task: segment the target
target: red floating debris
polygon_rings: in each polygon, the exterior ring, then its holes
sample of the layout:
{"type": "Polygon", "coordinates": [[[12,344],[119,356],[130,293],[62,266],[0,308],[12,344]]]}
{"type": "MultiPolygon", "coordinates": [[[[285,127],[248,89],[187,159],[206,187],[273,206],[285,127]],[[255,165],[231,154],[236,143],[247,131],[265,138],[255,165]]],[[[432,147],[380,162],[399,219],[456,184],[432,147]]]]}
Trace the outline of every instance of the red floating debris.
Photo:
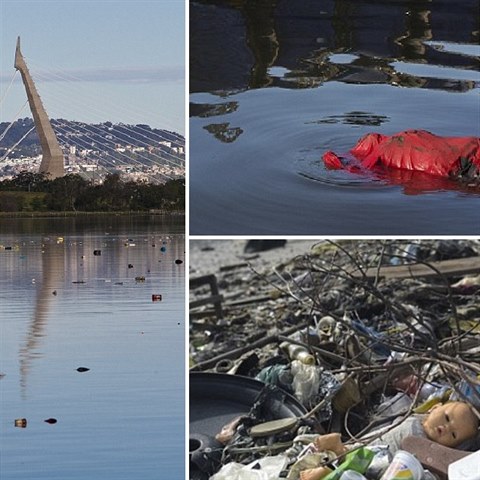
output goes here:
{"type": "Polygon", "coordinates": [[[152,294],[152,301],[161,301],[162,299],[162,295],[160,294],[152,294]]]}
{"type": "Polygon", "coordinates": [[[326,152],[322,157],[327,168],[336,169],[345,169],[352,171],[371,170],[378,166],[426,173],[442,177],[472,177],[480,173],[480,138],[474,137],[441,137],[424,130],[410,130],[390,136],[373,133],[365,135],[346,156],[338,155],[331,151],[326,152]]]}

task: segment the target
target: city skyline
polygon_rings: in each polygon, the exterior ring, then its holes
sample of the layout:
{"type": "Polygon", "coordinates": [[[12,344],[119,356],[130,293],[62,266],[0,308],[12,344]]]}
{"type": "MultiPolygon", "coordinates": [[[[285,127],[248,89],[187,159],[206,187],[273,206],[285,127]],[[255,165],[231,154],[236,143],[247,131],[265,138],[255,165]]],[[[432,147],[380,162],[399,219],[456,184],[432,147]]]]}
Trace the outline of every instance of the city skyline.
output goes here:
{"type": "Polygon", "coordinates": [[[0,93],[1,97],[0,122],[10,122],[15,119],[31,116],[28,106],[21,109],[27,97],[19,74],[14,75],[13,61],[17,36],[21,36],[22,50],[49,117],[94,123],[105,121],[130,124],[144,123],[154,127],[185,134],[185,6],[182,0],[144,1],[134,2],[101,0],[96,2],[86,1],[15,1],[6,0],[0,6],[2,34],[0,38],[0,93]]]}

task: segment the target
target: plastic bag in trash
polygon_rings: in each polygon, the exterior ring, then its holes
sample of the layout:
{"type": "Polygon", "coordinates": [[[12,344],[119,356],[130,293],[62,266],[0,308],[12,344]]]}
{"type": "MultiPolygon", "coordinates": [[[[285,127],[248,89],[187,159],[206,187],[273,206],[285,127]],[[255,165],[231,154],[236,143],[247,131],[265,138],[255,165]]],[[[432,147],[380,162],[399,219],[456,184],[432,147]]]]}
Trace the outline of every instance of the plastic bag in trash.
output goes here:
{"type": "Polygon", "coordinates": [[[291,371],[293,375],[293,379],[292,386],[296,397],[303,405],[310,406],[319,389],[320,367],[313,365],[308,365],[298,360],[291,361],[291,371]]]}
{"type": "Polygon", "coordinates": [[[402,392],[398,392],[395,396],[387,398],[378,406],[375,410],[376,417],[380,418],[384,418],[396,415],[397,416],[407,412],[410,407],[412,403],[412,399],[409,396],[402,392]]]}
{"type": "MultiPolygon", "coordinates": [[[[457,387],[457,391],[454,392],[451,397],[451,400],[467,401],[471,403],[475,408],[480,408],[480,385],[469,382],[465,380],[461,380],[457,387]]],[[[478,377],[477,380],[480,380],[478,377]]]]}
{"type": "Polygon", "coordinates": [[[368,479],[373,480],[379,480],[388,467],[392,461],[393,457],[388,447],[389,446],[374,446],[369,448],[375,455],[365,474],[368,479]]]}
{"type": "Polygon", "coordinates": [[[286,467],[288,460],[284,455],[278,455],[276,456],[268,456],[247,465],[243,465],[235,462],[231,462],[225,465],[214,475],[209,480],[278,480],[281,471],[286,467]]]}

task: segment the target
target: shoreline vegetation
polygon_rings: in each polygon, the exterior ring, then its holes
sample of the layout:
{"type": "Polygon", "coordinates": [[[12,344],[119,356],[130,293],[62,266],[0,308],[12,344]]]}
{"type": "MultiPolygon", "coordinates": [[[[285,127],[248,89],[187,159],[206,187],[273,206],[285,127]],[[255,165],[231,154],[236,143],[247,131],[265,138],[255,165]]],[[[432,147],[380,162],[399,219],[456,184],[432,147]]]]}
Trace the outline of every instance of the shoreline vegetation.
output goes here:
{"type": "Polygon", "coordinates": [[[72,174],[50,180],[43,175],[29,172],[22,172],[11,179],[0,181],[0,217],[43,217],[74,216],[100,214],[136,215],[140,214],[161,215],[184,215],[185,209],[185,179],[178,179],[170,180],[163,184],[156,184],[139,181],[123,181],[119,174],[109,174],[101,184],[86,180],[80,176],[72,174]]]}
{"type": "Polygon", "coordinates": [[[152,215],[157,216],[185,216],[185,210],[153,210],[147,211],[143,210],[127,211],[91,211],[93,212],[85,211],[32,211],[10,212],[0,211],[0,219],[5,218],[54,218],[59,217],[106,216],[110,215],[119,216],[148,216],[152,215]]]}

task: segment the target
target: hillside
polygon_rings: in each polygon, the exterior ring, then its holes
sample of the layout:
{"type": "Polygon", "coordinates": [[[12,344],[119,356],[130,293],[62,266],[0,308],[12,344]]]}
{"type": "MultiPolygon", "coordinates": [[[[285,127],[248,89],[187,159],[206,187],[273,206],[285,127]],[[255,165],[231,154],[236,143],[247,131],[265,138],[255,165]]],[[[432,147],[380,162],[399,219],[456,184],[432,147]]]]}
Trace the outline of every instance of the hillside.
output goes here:
{"type": "MultiPolygon", "coordinates": [[[[173,153],[181,156],[184,150],[185,142],[183,137],[176,133],[165,130],[152,128],[144,124],[130,125],[107,122],[96,124],[90,124],[62,119],[52,119],[52,125],[62,147],[68,148],[74,146],[78,149],[85,148],[94,149],[100,152],[117,148],[138,147],[152,147],[166,153],[173,153]]],[[[6,133],[4,138],[0,142],[0,155],[3,155],[35,126],[32,118],[24,118],[16,121],[6,133]]],[[[38,155],[41,151],[38,137],[34,129],[25,138],[9,155],[10,159],[38,155]]],[[[0,126],[0,138],[10,124],[4,121],[0,126]]]]}

